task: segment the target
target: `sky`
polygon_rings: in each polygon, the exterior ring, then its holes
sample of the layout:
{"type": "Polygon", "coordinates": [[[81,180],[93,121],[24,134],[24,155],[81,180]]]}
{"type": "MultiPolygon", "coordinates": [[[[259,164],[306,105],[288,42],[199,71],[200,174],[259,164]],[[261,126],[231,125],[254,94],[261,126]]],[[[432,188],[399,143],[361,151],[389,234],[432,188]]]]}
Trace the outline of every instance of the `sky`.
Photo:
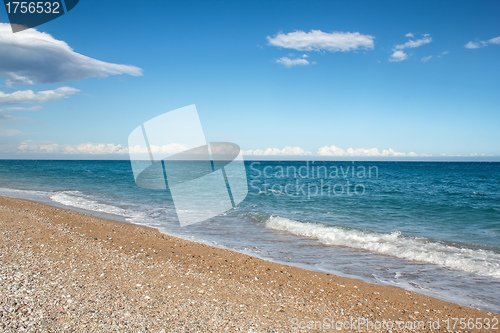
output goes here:
{"type": "Polygon", "coordinates": [[[63,16],[32,29],[12,34],[5,8],[0,8],[0,82],[0,158],[128,159],[128,135],[138,126],[150,119],[169,111],[195,104],[207,141],[225,141],[239,144],[246,158],[367,159],[437,160],[441,159],[500,160],[500,22],[500,1],[490,1],[168,1],[84,0],[63,16]]]}

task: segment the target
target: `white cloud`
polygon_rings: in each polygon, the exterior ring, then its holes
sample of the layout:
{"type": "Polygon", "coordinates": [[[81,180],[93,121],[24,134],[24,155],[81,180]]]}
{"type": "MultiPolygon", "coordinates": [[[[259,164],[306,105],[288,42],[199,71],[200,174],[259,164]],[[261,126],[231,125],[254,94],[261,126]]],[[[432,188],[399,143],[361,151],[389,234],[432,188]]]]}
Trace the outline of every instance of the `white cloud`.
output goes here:
{"type": "Polygon", "coordinates": [[[364,35],[357,32],[353,33],[349,32],[337,32],[327,33],[320,30],[311,30],[309,33],[299,30],[285,34],[280,33],[273,37],[268,36],[269,45],[302,51],[321,51],[340,52],[354,51],[360,49],[373,49],[374,45],[373,41],[375,37],[368,35],[364,35]]]}
{"type": "Polygon", "coordinates": [[[475,153],[467,154],[448,154],[444,153],[440,154],[440,156],[447,157],[481,157],[494,156],[496,155],[483,154],[485,153],[480,154],[476,152],[475,153]]]}
{"type": "Polygon", "coordinates": [[[10,25],[5,23],[0,23],[0,76],[6,78],[6,84],[11,87],[13,83],[33,84],[34,82],[45,83],[52,83],[83,79],[93,77],[105,77],[109,75],[127,74],[135,76],[142,76],[142,69],[134,66],[103,62],[75,52],[68,44],[63,41],[53,38],[50,34],[31,29],[18,33],[12,33],[10,25]]]}
{"type": "Polygon", "coordinates": [[[397,152],[392,149],[384,150],[380,151],[376,148],[365,149],[367,148],[359,148],[355,149],[353,148],[349,148],[345,150],[334,145],[330,146],[325,146],[318,149],[317,155],[322,156],[353,156],[376,157],[404,157],[402,156],[411,157],[415,157],[420,155],[413,152],[407,153],[397,152]]]}
{"type": "Polygon", "coordinates": [[[404,52],[400,50],[396,51],[394,51],[394,52],[389,59],[390,62],[399,62],[407,59],[408,57],[408,55],[404,52]]]}
{"type": "MultiPolygon", "coordinates": [[[[17,153],[48,154],[71,155],[122,155],[122,157],[128,157],[129,151],[136,154],[144,154],[145,158],[149,158],[149,153],[146,147],[138,146],[128,148],[119,144],[105,143],[59,144],[55,142],[26,140],[20,143],[17,147],[17,153]]],[[[243,155],[248,156],[312,156],[335,157],[424,157],[432,155],[398,152],[391,148],[382,150],[375,148],[352,148],[344,149],[333,145],[319,148],[315,154],[300,147],[271,148],[242,151],[243,155]]],[[[151,146],[152,153],[163,153],[167,155],[182,152],[192,147],[181,144],[174,143],[162,146],[151,146]]],[[[0,136],[11,136],[24,134],[17,130],[0,130],[0,136]]]]}
{"type": "Polygon", "coordinates": [[[435,56],[431,55],[421,58],[422,63],[423,62],[426,62],[430,60],[435,57],[436,58],[441,58],[450,53],[448,51],[444,51],[439,54],[435,56]]]}
{"type": "MultiPolygon", "coordinates": [[[[404,49],[411,48],[416,48],[421,46],[432,42],[432,37],[428,34],[422,34],[423,38],[414,40],[409,40],[408,42],[394,46],[393,50],[393,54],[389,58],[389,62],[400,62],[408,59],[408,54],[403,51],[404,49]]],[[[404,36],[411,38],[415,36],[411,33],[409,33],[404,36]]],[[[427,57],[421,59],[423,62],[427,61],[431,58],[427,57]],[[427,58],[427,60],[423,60],[427,58]]]]}
{"type": "Polygon", "coordinates": [[[6,80],[5,83],[7,87],[12,88],[15,82],[16,83],[27,84],[32,85],[35,83],[34,82],[26,77],[20,76],[13,72],[9,72],[6,76],[10,78],[6,80]]]}
{"type": "MultiPolygon", "coordinates": [[[[176,143],[172,143],[165,145],[160,146],[154,145],[150,145],[151,152],[154,154],[166,154],[166,155],[179,153],[188,150],[194,147],[188,145],[176,143]]],[[[148,154],[149,157],[149,151],[147,147],[136,145],[138,146],[134,146],[127,148],[131,153],[140,154],[148,154]]]]}
{"type": "Polygon", "coordinates": [[[7,111],[2,111],[0,108],[0,132],[4,126],[9,123],[33,123],[34,121],[24,117],[13,117],[11,113],[7,111]]]}
{"type": "Polygon", "coordinates": [[[308,65],[310,64],[309,61],[303,58],[289,59],[291,58],[285,57],[281,57],[280,59],[276,60],[276,62],[281,64],[288,68],[290,68],[294,66],[303,65],[308,65]]]}
{"type": "Polygon", "coordinates": [[[29,140],[25,140],[18,147],[18,151],[25,153],[44,153],[67,154],[97,155],[114,154],[124,154],[128,153],[128,149],[119,144],[117,145],[110,143],[107,144],[103,143],[84,143],[72,145],[62,145],[52,142],[36,142],[29,140]]]}
{"type": "Polygon", "coordinates": [[[18,91],[11,93],[5,93],[0,91],[0,105],[28,104],[41,103],[47,103],[69,97],[80,90],[74,88],[68,87],[61,87],[53,90],[41,91],[35,93],[32,90],[18,91]]]}
{"type": "Polygon", "coordinates": [[[282,149],[276,148],[268,148],[264,150],[256,149],[258,150],[252,150],[242,151],[243,155],[264,156],[295,156],[308,155],[312,155],[312,153],[303,149],[299,147],[286,147],[282,149]]]}
{"type": "Polygon", "coordinates": [[[486,43],[484,42],[474,42],[470,41],[463,47],[470,49],[475,49],[480,48],[486,46],[486,43]]]}
{"type": "Polygon", "coordinates": [[[315,155],[314,154],[299,147],[286,147],[282,149],[276,148],[268,148],[264,150],[256,149],[258,150],[250,150],[242,151],[243,154],[247,156],[314,156],[347,157],[406,157],[431,156],[424,154],[417,154],[413,152],[408,153],[398,152],[391,148],[380,151],[378,148],[371,148],[370,149],[364,148],[352,148],[344,149],[334,145],[330,146],[326,146],[319,148],[315,155]]]}
{"type": "MultiPolygon", "coordinates": [[[[73,154],[86,155],[128,155],[130,149],[130,152],[138,154],[144,154],[149,159],[149,152],[147,147],[139,146],[127,147],[119,144],[107,143],[91,143],[69,144],[59,144],[55,142],[37,141],[25,140],[17,147],[18,152],[27,153],[36,153],[41,154],[45,153],[75,155],[73,154]]],[[[182,144],[173,143],[161,146],[150,145],[152,153],[162,153],[167,155],[181,152],[193,147],[182,144]]]]}
{"type": "Polygon", "coordinates": [[[432,38],[430,37],[423,37],[425,38],[415,40],[411,40],[403,44],[396,45],[395,48],[397,50],[402,50],[408,48],[414,48],[419,47],[423,45],[428,44],[432,42],[432,38]]]}
{"type": "Polygon", "coordinates": [[[12,111],[19,112],[36,112],[41,110],[43,108],[40,106],[33,106],[31,107],[14,107],[0,108],[0,112],[14,112],[12,111]]]}
{"type": "Polygon", "coordinates": [[[493,44],[500,45],[500,36],[488,40],[486,41],[478,41],[476,42],[470,41],[466,44],[464,46],[465,48],[472,49],[476,49],[485,47],[489,45],[489,44],[493,44]]]}

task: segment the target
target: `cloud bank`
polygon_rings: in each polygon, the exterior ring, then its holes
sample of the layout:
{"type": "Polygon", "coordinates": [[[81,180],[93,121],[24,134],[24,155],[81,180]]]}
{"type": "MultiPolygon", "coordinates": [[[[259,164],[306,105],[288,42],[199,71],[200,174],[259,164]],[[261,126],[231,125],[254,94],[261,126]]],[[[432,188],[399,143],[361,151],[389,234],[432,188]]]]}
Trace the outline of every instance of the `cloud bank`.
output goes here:
{"type": "Polygon", "coordinates": [[[134,66],[104,62],[75,52],[68,44],[63,41],[53,38],[50,34],[31,29],[18,33],[12,33],[10,25],[5,23],[0,23],[0,77],[6,78],[6,85],[11,86],[15,83],[29,84],[40,83],[53,83],[78,80],[94,77],[105,77],[109,75],[128,74],[134,76],[142,76],[142,69],[134,66]]]}
{"type": "Polygon", "coordinates": [[[265,149],[249,150],[243,151],[243,154],[247,156],[325,156],[350,157],[348,156],[357,157],[407,157],[428,156],[430,155],[419,155],[413,152],[408,153],[398,152],[391,148],[380,151],[378,148],[352,148],[344,149],[333,145],[331,146],[326,146],[319,148],[315,154],[300,147],[270,148],[265,149]]]}
{"type": "Polygon", "coordinates": [[[325,146],[318,149],[317,155],[322,156],[346,156],[379,157],[415,157],[420,156],[413,152],[408,153],[404,153],[395,151],[391,148],[385,150],[380,151],[376,148],[369,148],[371,149],[363,148],[349,148],[345,150],[334,145],[330,146],[325,146]]]}
{"type": "MultiPolygon", "coordinates": [[[[391,148],[382,150],[381,151],[377,148],[352,148],[344,149],[333,145],[319,148],[315,154],[300,147],[271,148],[242,151],[243,155],[248,156],[313,156],[336,157],[406,157],[431,156],[423,154],[417,154],[413,152],[408,153],[398,152],[391,148]]],[[[18,151],[26,153],[45,153],[68,154],[97,155],[114,155],[127,154],[130,152],[148,154],[148,149],[139,146],[127,148],[119,144],[106,143],[85,143],[69,145],[63,145],[52,142],[36,142],[28,140],[22,142],[18,147],[18,151]]],[[[190,148],[184,145],[173,143],[162,146],[152,146],[151,148],[154,153],[159,152],[167,154],[178,153],[190,148]]]]}
{"type": "Polygon", "coordinates": [[[253,150],[242,151],[243,155],[262,156],[301,156],[312,155],[312,153],[303,149],[299,147],[286,147],[281,149],[277,148],[268,148],[264,150],[257,149],[253,150]]]}
{"type": "MultiPolygon", "coordinates": [[[[72,155],[76,154],[83,155],[121,155],[128,156],[129,151],[138,154],[145,154],[149,159],[149,150],[145,147],[139,146],[127,147],[120,144],[106,143],[89,143],[91,142],[76,144],[59,144],[55,142],[37,141],[25,140],[17,148],[18,152],[25,153],[46,153],[68,155],[72,155]]],[[[175,154],[186,150],[190,148],[189,146],[175,143],[160,146],[151,145],[150,148],[153,153],[175,154]]]]}
{"type": "Polygon", "coordinates": [[[116,145],[111,143],[84,143],[72,145],[62,145],[52,142],[36,142],[29,140],[25,140],[18,147],[18,152],[29,153],[42,153],[65,154],[99,155],[118,154],[128,154],[128,149],[120,144],[116,145]]]}
{"type": "MultiPolygon", "coordinates": [[[[332,145],[319,148],[315,154],[300,147],[271,148],[241,151],[246,158],[256,157],[265,159],[276,158],[278,161],[280,157],[285,159],[288,157],[302,159],[307,158],[318,159],[337,158],[341,159],[358,158],[386,158],[390,159],[399,158],[407,159],[416,158],[436,158],[443,157],[447,158],[462,157],[468,158],[473,157],[490,157],[494,155],[488,155],[475,153],[460,155],[451,155],[447,154],[435,155],[398,152],[391,148],[381,150],[377,148],[349,148],[345,149],[332,145]]],[[[106,143],[97,143],[61,144],[50,141],[36,141],[26,140],[17,145],[13,152],[17,152],[17,156],[42,156],[46,154],[53,156],[66,156],[70,155],[83,157],[88,156],[92,158],[109,158],[128,159],[128,151],[145,155],[145,159],[149,159],[149,153],[147,149],[141,146],[131,147],[124,146],[120,144],[106,143]]],[[[181,144],[174,143],[162,146],[151,146],[153,152],[160,152],[168,155],[181,152],[191,148],[181,144]]],[[[0,130],[0,137],[19,135],[18,130],[14,129],[9,129],[5,130],[0,130]]]]}

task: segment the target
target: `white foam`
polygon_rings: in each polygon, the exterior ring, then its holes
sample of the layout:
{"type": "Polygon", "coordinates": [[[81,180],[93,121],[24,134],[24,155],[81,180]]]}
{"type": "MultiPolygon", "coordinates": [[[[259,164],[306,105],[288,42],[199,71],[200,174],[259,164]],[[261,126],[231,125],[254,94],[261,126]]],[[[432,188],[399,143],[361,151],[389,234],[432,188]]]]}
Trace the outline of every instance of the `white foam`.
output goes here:
{"type": "Polygon", "coordinates": [[[50,196],[50,199],[56,202],[61,204],[91,211],[94,211],[123,216],[126,217],[131,217],[129,212],[122,208],[116,206],[103,203],[96,201],[94,198],[79,191],[61,191],[63,192],[58,192],[50,196]]]}
{"type": "Polygon", "coordinates": [[[313,223],[304,223],[277,216],[272,216],[265,222],[266,228],[284,231],[294,234],[314,238],[324,244],[342,246],[367,250],[386,255],[390,255],[403,259],[434,264],[449,268],[500,279],[500,255],[492,251],[482,250],[476,250],[451,246],[421,238],[403,237],[399,231],[388,234],[342,228],[313,223]]]}
{"type": "Polygon", "coordinates": [[[11,197],[24,199],[37,200],[46,199],[47,197],[47,192],[42,191],[30,190],[22,190],[6,188],[0,188],[0,195],[11,197]]]}
{"type": "Polygon", "coordinates": [[[287,194],[281,191],[270,188],[271,189],[261,190],[258,193],[258,195],[264,194],[265,195],[283,195],[287,194]]]}

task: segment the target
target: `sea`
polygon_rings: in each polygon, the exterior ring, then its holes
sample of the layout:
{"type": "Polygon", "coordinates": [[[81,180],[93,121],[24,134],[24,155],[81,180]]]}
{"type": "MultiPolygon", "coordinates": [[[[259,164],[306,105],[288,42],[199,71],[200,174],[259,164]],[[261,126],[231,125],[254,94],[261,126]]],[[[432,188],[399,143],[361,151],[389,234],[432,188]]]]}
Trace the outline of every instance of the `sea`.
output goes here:
{"type": "MultiPolygon", "coordinates": [[[[0,160],[0,195],[26,199],[126,222],[154,227],[164,233],[282,263],[383,285],[394,286],[474,308],[500,313],[500,163],[474,162],[363,162],[327,161],[244,161],[249,192],[246,198],[235,207],[206,221],[181,227],[170,191],[145,189],[136,185],[130,161],[0,160]]],[[[208,192],[211,188],[199,188],[199,192],[208,192]]]]}

